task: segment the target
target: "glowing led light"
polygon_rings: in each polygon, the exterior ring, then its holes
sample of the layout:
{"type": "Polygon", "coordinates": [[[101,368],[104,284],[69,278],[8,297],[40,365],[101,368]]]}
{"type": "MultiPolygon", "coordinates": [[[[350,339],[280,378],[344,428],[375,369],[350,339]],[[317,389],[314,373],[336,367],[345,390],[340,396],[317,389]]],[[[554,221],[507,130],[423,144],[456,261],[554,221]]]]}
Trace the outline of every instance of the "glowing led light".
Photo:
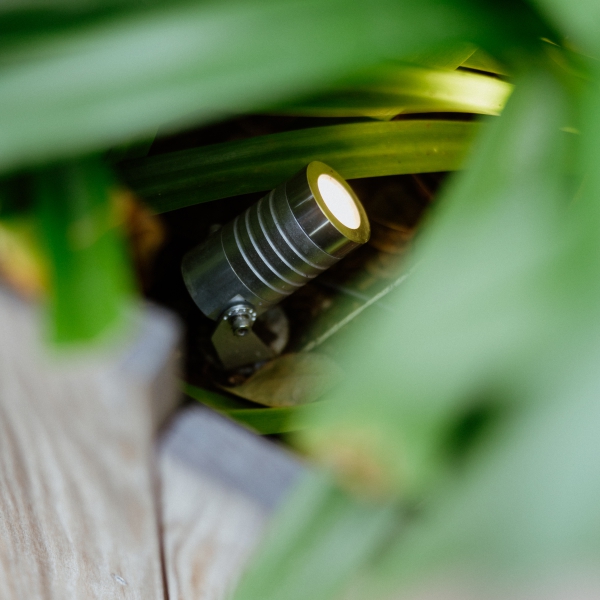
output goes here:
{"type": "Polygon", "coordinates": [[[328,174],[321,174],[318,178],[317,183],[319,191],[325,203],[334,216],[338,220],[345,226],[351,229],[356,229],[360,227],[361,223],[361,219],[360,214],[353,198],[340,182],[328,174]]]}

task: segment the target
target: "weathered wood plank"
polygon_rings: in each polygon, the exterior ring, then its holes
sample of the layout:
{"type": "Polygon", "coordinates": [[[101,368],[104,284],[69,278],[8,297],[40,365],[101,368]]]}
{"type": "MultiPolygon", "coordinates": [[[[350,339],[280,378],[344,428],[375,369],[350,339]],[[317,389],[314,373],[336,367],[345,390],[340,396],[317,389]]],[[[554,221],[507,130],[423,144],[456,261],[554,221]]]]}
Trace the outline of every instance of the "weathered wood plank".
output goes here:
{"type": "Polygon", "coordinates": [[[139,315],[134,341],[93,355],[50,356],[40,340],[35,310],[0,289],[0,596],[3,600],[70,599],[79,600],[117,598],[152,600],[164,599],[156,506],[153,494],[152,439],[157,422],[174,403],[171,356],[178,337],[176,324],[161,311],[151,310],[139,315]]]}
{"type": "Polygon", "coordinates": [[[264,440],[207,409],[190,407],[177,414],[163,435],[158,447],[161,489],[162,530],[169,600],[222,600],[228,596],[239,577],[249,557],[262,535],[268,518],[303,471],[301,464],[289,454],[269,441],[264,440]]]}

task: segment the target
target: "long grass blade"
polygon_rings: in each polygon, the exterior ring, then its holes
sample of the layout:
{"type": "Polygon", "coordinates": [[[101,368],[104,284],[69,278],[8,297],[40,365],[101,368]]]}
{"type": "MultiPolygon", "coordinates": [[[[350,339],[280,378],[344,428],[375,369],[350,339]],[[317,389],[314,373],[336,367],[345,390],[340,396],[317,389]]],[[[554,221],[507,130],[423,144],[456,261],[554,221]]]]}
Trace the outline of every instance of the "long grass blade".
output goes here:
{"type": "Polygon", "coordinates": [[[427,69],[398,64],[388,64],[375,70],[352,83],[344,84],[329,93],[308,98],[303,101],[285,105],[271,112],[307,116],[341,117],[364,116],[379,118],[390,118],[399,114],[438,112],[462,112],[495,115],[499,115],[512,90],[512,85],[497,78],[467,72],[427,69]]]}
{"type": "MultiPolygon", "coordinates": [[[[357,0],[248,0],[191,3],[159,2],[150,10],[144,2],[136,8],[126,3],[120,12],[111,2],[111,10],[94,10],[95,5],[77,8],[83,18],[66,18],[64,27],[54,13],[24,9],[12,15],[15,34],[6,35],[0,48],[0,172],[51,158],[63,158],[143,138],[162,126],[175,128],[216,119],[235,113],[264,110],[268,106],[326,87],[334,79],[347,76],[393,57],[402,58],[462,39],[494,45],[515,38],[525,41],[549,35],[538,17],[523,3],[507,14],[468,3],[444,5],[444,19],[439,18],[440,4],[434,0],[373,0],[367,3],[357,0]]],[[[58,14],[69,14],[68,3],[62,3],[58,14]]]]}
{"type": "Polygon", "coordinates": [[[252,407],[250,402],[235,399],[188,384],[183,384],[182,388],[185,394],[191,398],[250,428],[263,435],[285,433],[298,430],[298,423],[309,419],[314,410],[314,406],[310,405],[274,408],[252,407]]]}
{"type": "Polygon", "coordinates": [[[122,166],[122,174],[127,183],[159,213],[207,201],[271,189],[292,175],[312,160],[320,160],[330,165],[347,179],[413,173],[449,171],[459,169],[472,140],[480,127],[479,123],[435,120],[429,121],[409,120],[379,123],[363,123],[331,126],[299,130],[213,145],[130,161],[122,166]]]}

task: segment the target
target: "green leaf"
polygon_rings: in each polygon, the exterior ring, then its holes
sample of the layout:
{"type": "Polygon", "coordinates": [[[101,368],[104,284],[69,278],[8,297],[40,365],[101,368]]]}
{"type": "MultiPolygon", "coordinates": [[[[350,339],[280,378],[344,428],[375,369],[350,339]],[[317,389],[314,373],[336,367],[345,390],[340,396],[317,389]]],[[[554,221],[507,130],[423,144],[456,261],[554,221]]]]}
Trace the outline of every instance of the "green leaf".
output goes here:
{"type": "Polygon", "coordinates": [[[81,20],[69,17],[61,31],[55,13],[70,13],[64,4],[54,5],[54,17],[46,10],[14,11],[19,25],[0,50],[0,172],[50,158],[63,158],[143,138],[165,124],[171,129],[221,118],[227,114],[254,111],[327,86],[332,81],[391,58],[413,55],[439,45],[464,40],[503,47],[512,40],[530,47],[548,30],[524,3],[515,4],[509,14],[472,3],[441,4],[433,0],[373,0],[368,3],[357,0],[268,0],[236,2],[222,1],[197,3],[163,3],[149,11],[144,2],[134,7],[125,2],[123,11],[90,9],[80,8],[81,20]]]}
{"type": "Polygon", "coordinates": [[[596,460],[600,450],[583,418],[598,380],[572,385],[583,361],[589,369],[588,352],[597,357],[597,272],[592,280],[581,277],[581,231],[570,207],[575,189],[567,169],[577,136],[560,130],[572,117],[572,100],[553,73],[539,68],[522,77],[503,115],[490,126],[471,156],[469,166],[447,190],[416,246],[411,277],[386,300],[395,303],[399,317],[374,319],[358,328],[347,345],[349,382],[344,392],[321,403],[309,428],[299,434],[310,444],[313,428],[321,428],[323,436],[354,426],[377,431],[389,454],[402,460],[387,473],[401,495],[427,499],[420,517],[408,526],[378,573],[405,585],[416,582],[424,584],[448,573],[460,573],[473,578],[528,573],[570,562],[574,549],[597,561],[600,547],[588,543],[584,523],[598,532],[596,460]],[[490,425],[452,452],[447,442],[470,421],[490,425]],[[579,446],[579,431],[585,432],[586,447],[579,446]],[[378,340],[362,352],[366,338],[378,340]],[[573,422],[561,431],[569,413],[573,422]],[[584,463],[586,450],[593,459],[584,463]],[[558,460],[565,451],[570,459],[558,460]],[[554,496],[553,485],[562,491],[554,496]]]}
{"type": "MultiPolygon", "coordinates": [[[[597,25],[600,21],[600,5],[594,0],[576,0],[568,3],[563,0],[536,0],[539,9],[545,11],[548,17],[554,21],[562,30],[564,36],[569,38],[569,44],[580,48],[586,52],[592,52],[596,60],[600,55],[600,45],[597,33],[597,25]]],[[[554,39],[555,43],[563,40],[554,39]]]]}
{"type": "Polygon", "coordinates": [[[428,49],[427,51],[406,57],[406,61],[419,66],[434,69],[441,69],[453,71],[459,67],[477,50],[473,44],[466,42],[461,43],[445,44],[428,49]]]}
{"type": "Polygon", "coordinates": [[[309,420],[315,406],[309,405],[290,407],[268,408],[253,408],[251,403],[234,399],[188,384],[183,384],[183,390],[186,395],[232,419],[241,424],[246,426],[263,435],[285,433],[296,431],[299,427],[298,423],[300,415],[309,420]]]}
{"type": "Polygon", "coordinates": [[[119,323],[127,311],[133,288],[129,263],[118,228],[119,224],[118,208],[110,197],[114,183],[108,171],[98,158],[89,158],[39,169],[33,173],[33,188],[38,226],[51,266],[50,326],[52,339],[59,344],[88,341],[97,338],[119,323]]]}
{"type": "Polygon", "coordinates": [[[249,403],[214,392],[183,382],[181,382],[181,388],[184,393],[191,398],[195,399],[199,402],[216,410],[225,411],[239,409],[243,407],[247,407],[249,403]]]}
{"type": "Polygon", "coordinates": [[[243,578],[232,600],[307,600],[324,600],[337,596],[345,589],[349,588],[358,571],[375,553],[396,523],[397,515],[392,506],[372,504],[351,498],[333,485],[326,475],[310,473],[304,477],[293,491],[293,497],[271,523],[269,530],[249,570],[243,578]]]}
{"type": "MultiPolygon", "coordinates": [[[[558,252],[559,208],[567,205],[565,168],[569,140],[575,136],[560,131],[560,123],[569,121],[563,91],[551,77],[540,75],[522,83],[502,116],[491,125],[473,151],[467,169],[460,174],[430,217],[427,230],[421,235],[411,261],[415,265],[408,281],[387,297],[400,316],[394,319],[372,318],[368,332],[358,328],[347,348],[359,348],[368,334],[379,341],[368,355],[349,356],[347,370],[355,380],[340,399],[348,416],[350,407],[358,410],[357,422],[372,418],[401,427],[407,471],[402,477],[428,478],[438,459],[436,440],[440,439],[439,427],[445,427],[458,402],[468,401],[473,387],[485,387],[489,369],[510,363],[528,344],[541,339],[551,306],[543,280],[534,277],[558,252]],[[406,445],[415,444],[413,453],[407,452],[406,445]],[[543,110],[538,104],[541,97],[546,97],[543,110]],[[367,393],[374,402],[363,403],[367,393]],[[415,461],[411,468],[411,454],[415,461]]],[[[334,407],[328,402],[321,405],[324,410],[334,407]]]]}
{"type": "Polygon", "coordinates": [[[292,131],[202,147],[129,161],[122,166],[122,174],[127,183],[157,211],[162,212],[216,199],[247,193],[272,189],[293,175],[312,160],[320,160],[331,166],[347,179],[411,173],[448,171],[460,168],[472,140],[481,127],[478,123],[451,121],[425,121],[411,120],[385,123],[363,123],[331,126],[292,131]]]}
{"type": "Polygon", "coordinates": [[[500,113],[513,88],[510,84],[495,78],[466,72],[428,69],[396,64],[388,64],[356,78],[356,83],[341,84],[329,93],[286,105],[272,111],[277,113],[308,116],[344,117],[365,116],[380,118],[390,118],[399,114],[437,112],[461,112],[496,115],[500,113]]]}
{"type": "Polygon", "coordinates": [[[482,50],[478,49],[463,62],[461,66],[471,69],[489,73],[492,73],[500,75],[508,75],[506,68],[502,66],[499,62],[482,50]]]}

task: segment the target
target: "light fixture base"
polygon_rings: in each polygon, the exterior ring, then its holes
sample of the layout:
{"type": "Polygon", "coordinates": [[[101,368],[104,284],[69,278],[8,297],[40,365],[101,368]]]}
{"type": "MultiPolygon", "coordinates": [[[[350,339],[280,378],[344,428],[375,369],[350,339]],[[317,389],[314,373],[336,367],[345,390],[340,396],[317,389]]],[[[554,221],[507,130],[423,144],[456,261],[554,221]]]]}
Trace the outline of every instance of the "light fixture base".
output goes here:
{"type": "Polygon", "coordinates": [[[214,333],[211,339],[220,360],[225,370],[231,370],[254,363],[272,359],[275,355],[274,351],[261,340],[254,332],[252,328],[257,316],[257,312],[251,304],[245,303],[239,303],[228,308],[220,317],[214,333]]]}

